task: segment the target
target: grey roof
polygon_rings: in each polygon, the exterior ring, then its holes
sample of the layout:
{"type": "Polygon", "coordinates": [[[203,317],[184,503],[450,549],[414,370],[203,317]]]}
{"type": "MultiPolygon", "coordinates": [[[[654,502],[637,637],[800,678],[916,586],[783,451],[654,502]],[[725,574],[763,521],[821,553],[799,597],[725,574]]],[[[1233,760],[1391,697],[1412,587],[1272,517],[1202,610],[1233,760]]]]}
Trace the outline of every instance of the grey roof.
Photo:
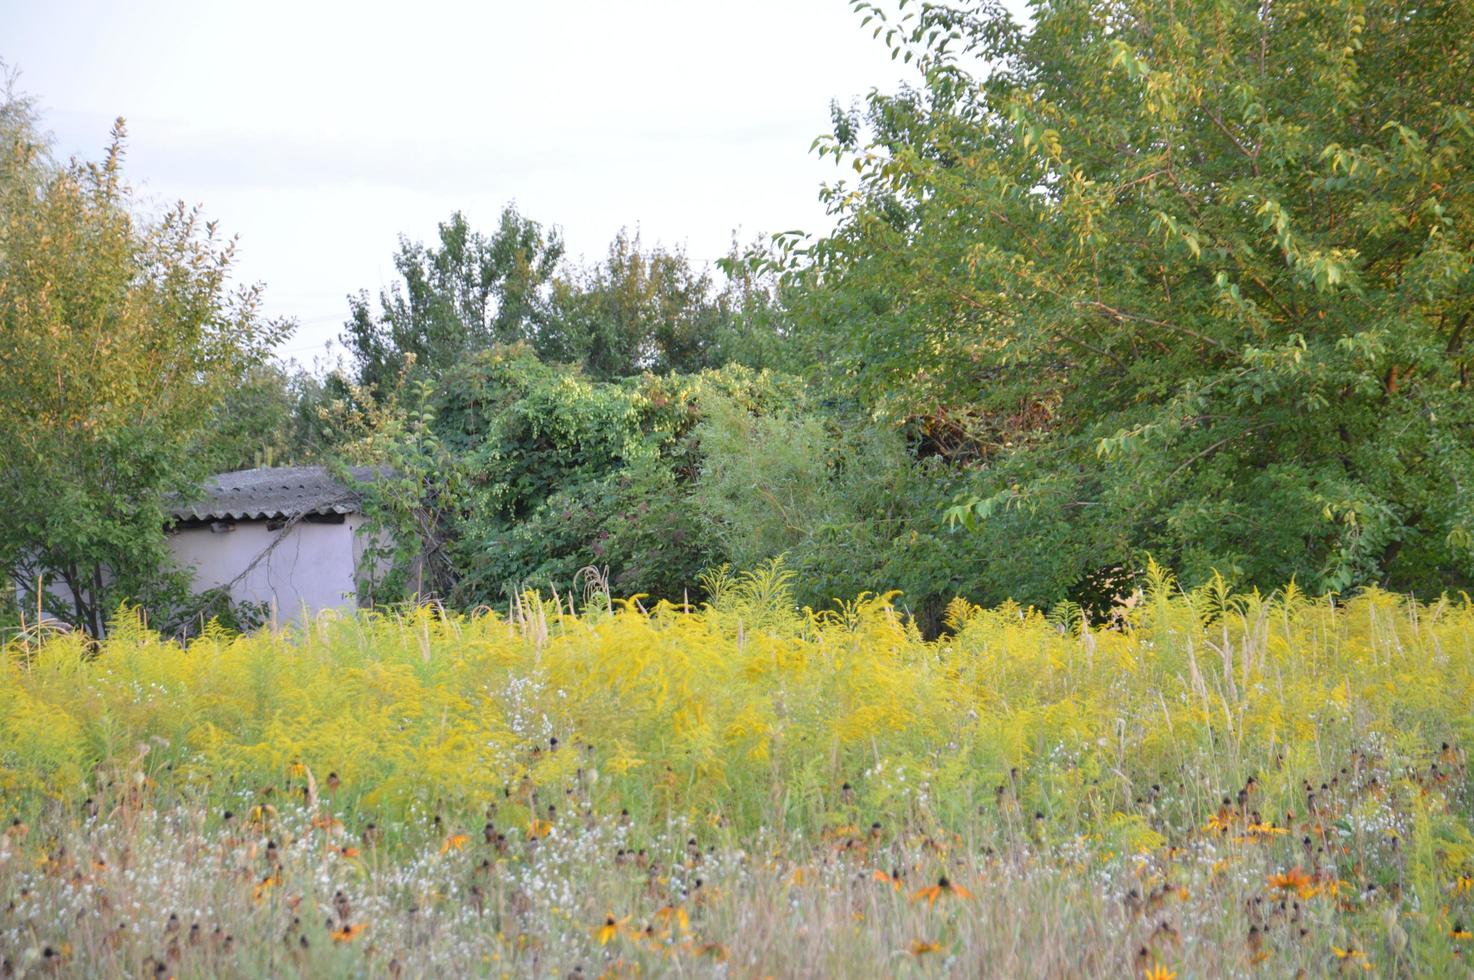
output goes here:
{"type": "MultiPolygon", "coordinates": [[[[216,475],[207,480],[200,495],[189,504],[179,503],[171,508],[171,515],[177,520],[269,519],[301,516],[356,513],[360,508],[360,495],[335,479],[323,466],[248,469],[216,475]]],[[[354,481],[367,482],[378,478],[382,471],[373,467],[356,467],[349,470],[354,481]]]]}

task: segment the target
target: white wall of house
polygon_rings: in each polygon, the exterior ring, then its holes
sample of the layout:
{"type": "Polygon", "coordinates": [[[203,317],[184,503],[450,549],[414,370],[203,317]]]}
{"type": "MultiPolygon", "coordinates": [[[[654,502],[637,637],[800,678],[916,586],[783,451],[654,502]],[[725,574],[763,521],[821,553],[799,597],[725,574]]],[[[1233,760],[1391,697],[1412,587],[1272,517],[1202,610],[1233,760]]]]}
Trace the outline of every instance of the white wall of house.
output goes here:
{"type": "Polygon", "coordinates": [[[172,531],[169,546],[178,564],[194,570],[194,590],[201,591],[228,585],[232,600],[266,603],[274,611],[277,623],[301,622],[302,618],[328,608],[353,608],[357,603],[355,572],[362,545],[357,539],[364,520],[361,514],[350,514],[339,524],[302,521],[286,529],[270,530],[265,520],[243,520],[220,523],[221,531],[208,526],[172,531]]]}

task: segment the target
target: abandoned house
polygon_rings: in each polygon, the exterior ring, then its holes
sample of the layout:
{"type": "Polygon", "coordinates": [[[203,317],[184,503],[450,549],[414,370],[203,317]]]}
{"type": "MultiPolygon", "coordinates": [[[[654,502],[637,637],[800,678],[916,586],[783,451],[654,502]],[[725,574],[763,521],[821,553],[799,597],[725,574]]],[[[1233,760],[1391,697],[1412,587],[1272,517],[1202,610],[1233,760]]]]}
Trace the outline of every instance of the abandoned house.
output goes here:
{"type": "MultiPolygon", "coordinates": [[[[298,622],[326,608],[357,606],[362,582],[370,570],[364,554],[370,545],[358,492],[334,478],[323,466],[246,469],[211,477],[196,500],[173,507],[169,544],[178,565],[193,570],[195,591],[223,588],[234,602],[259,604],[272,622],[298,622]]],[[[354,482],[360,484],[376,480],[380,471],[365,467],[349,471],[354,482]]]]}

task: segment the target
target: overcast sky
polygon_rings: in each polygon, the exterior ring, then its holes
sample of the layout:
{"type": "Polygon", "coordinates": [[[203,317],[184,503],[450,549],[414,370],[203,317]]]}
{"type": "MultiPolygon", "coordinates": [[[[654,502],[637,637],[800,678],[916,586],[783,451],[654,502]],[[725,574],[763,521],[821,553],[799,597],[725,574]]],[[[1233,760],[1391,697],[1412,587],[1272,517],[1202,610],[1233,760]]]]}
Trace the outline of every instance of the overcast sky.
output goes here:
{"type": "Polygon", "coordinates": [[[735,229],[748,241],[759,233],[827,227],[815,192],[836,171],[807,152],[814,136],[826,131],[831,98],[847,104],[874,87],[892,91],[905,73],[843,0],[569,0],[558,2],[177,2],[132,3],[0,0],[0,58],[21,70],[21,89],[36,98],[60,152],[98,156],[116,115],[129,121],[128,176],[149,200],[198,203],[240,240],[239,272],[245,280],[265,282],[268,313],[296,317],[301,327],[281,352],[308,361],[342,326],[349,291],[376,291],[390,280],[397,234],[425,239],[456,208],[487,229],[510,200],[528,217],[562,227],[572,253],[598,257],[620,226],[639,226],[645,241],[684,246],[701,263],[723,255],[735,229]]]}

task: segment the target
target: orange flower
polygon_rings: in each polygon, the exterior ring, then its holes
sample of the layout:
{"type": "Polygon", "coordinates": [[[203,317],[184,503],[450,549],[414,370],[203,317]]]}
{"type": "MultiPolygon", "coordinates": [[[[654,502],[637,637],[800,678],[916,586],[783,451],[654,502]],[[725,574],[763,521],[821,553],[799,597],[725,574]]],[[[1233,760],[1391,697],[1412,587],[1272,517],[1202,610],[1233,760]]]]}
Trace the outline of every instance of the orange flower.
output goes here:
{"type": "Polygon", "coordinates": [[[964,887],[951,883],[947,877],[943,876],[938,879],[937,884],[917,890],[911,897],[913,901],[926,900],[929,906],[935,904],[941,897],[948,896],[965,899],[972,897],[972,893],[964,887]]]}
{"type": "Polygon", "coordinates": [[[1156,963],[1150,968],[1144,971],[1144,980],[1173,980],[1177,976],[1176,972],[1168,970],[1162,963],[1156,963]]]}
{"type": "Polygon", "coordinates": [[[671,905],[666,905],[657,911],[655,915],[656,919],[668,928],[677,927],[682,933],[689,932],[689,917],[683,908],[671,905]]]}
{"type": "Polygon", "coordinates": [[[355,858],[360,856],[360,852],[358,848],[350,846],[345,846],[339,849],[339,854],[345,858],[355,858]]]}
{"type": "Polygon", "coordinates": [[[892,875],[882,870],[877,869],[872,874],[872,879],[879,882],[890,884],[893,889],[899,891],[902,886],[899,876],[892,875]]]}
{"type": "Polygon", "coordinates": [[[332,941],[342,943],[350,942],[367,929],[367,924],[361,923],[356,924],[346,924],[339,929],[334,930],[331,934],[332,941]]]}
{"type": "Polygon", "coordinates": [[[315,829],[321,829],[333,833],[337,833],[343,829],[343,825],[341,821],[329,816],[322,815],[314,816],[311,822],[311,826],[315,829]]]}
{"type": "Polygon", "coordinates": [[[1451,938],[1463,941],[1474,939],[1474,933],[1461,922],[1455,922],[1449,934],[1451,938]]]}
{"type": "Polygon", "coordinates": [[[1294,891],[1300,898],[1305,899],[1313,897],[1319,890],[1310,875],[1306,874],[1300,867],[1296,867],[1288,871],[1268,877],[1268,887],[1287,892],[1294,891]]]}
{"type": "Polygon", "coordinates": [[[539,839],[547,836],[553,831],[553,824],[549,821],[544,821],[537,818],[533,818],[530,823],[528,829],[528,838],[539,839]]]}
{"type": "Polygon", "coordinates": [[[460,833],[450,835],[444,842],[440,850],[441,855],[453,850],[459,851],[464,848],[469,839],[468,835],[460,833]]]}
{"type": "Polygon", "coordinates": [[[910,954],[915,957],[920,957],[932,953],[939,952],[942,948],[940,944],[936,942],[927,940],[914,940],[910,946],[910,954]]]}

